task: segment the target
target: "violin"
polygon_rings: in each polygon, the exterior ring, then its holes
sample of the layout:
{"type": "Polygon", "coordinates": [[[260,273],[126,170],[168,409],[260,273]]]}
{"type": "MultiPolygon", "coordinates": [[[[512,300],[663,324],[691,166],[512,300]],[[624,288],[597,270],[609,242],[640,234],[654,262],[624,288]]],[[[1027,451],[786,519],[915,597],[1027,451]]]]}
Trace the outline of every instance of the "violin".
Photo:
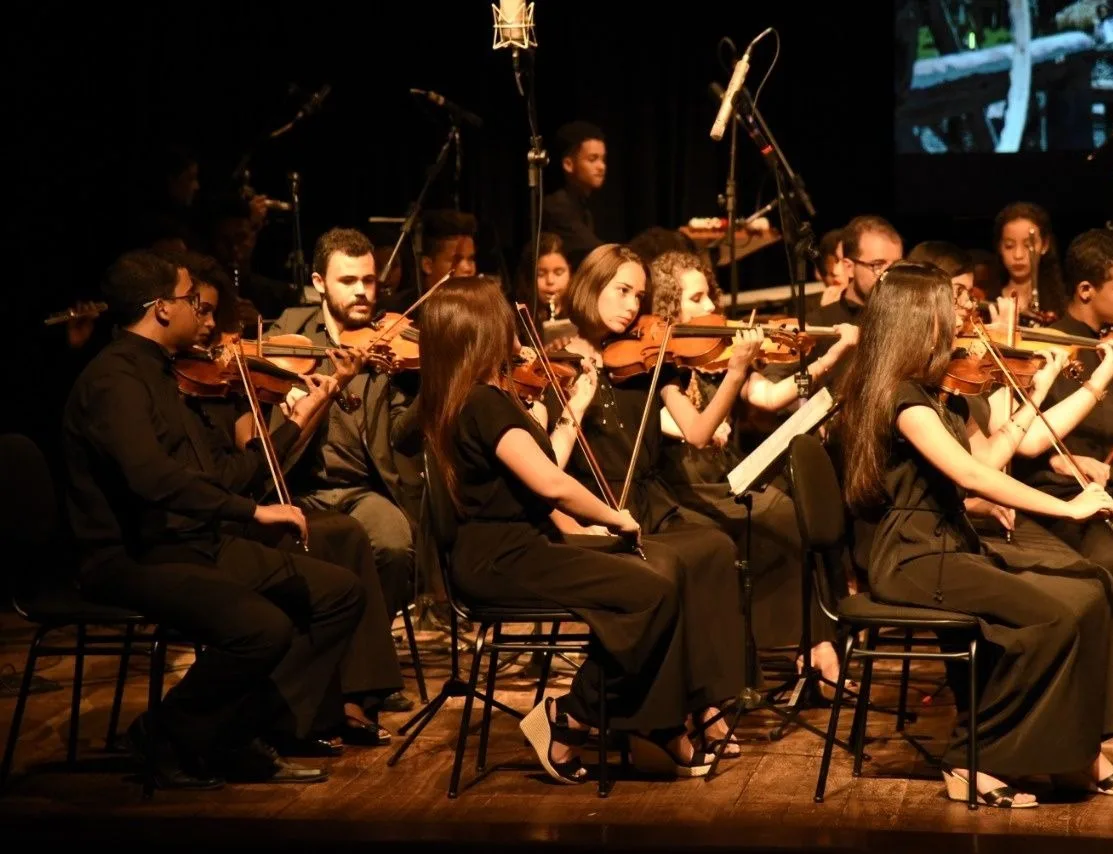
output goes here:
{"type": "MultiPolygon", "coordinates": [[[[180,392],[188,397],[219,399],[247,393],[238,368],[224,351],[195,348],[194,351],[176,356],[172,363],[180,392]]],[[[284,402],[291,389],[297,387],[305,390],[305,385],[298,373],[287,370],[265,359],[241,354],[244,359],[252,386],[260,403],[274,405],[284,402]]]]}
{"type": "MultiPolygon", "coordinates": [[[[1064,374],[1072,379],[1080,380],[1086,370],[1079,360],[1079,350],[1094,350],[1104,340],[1072,335],[1052,329],[1044,328],[1025,328],[1022,332],[1018,327],[1011,336],[1007,331],[985,327],[984,331],[991,340],[1014,352],[1028,352],[1049,351],[1061,353],[1065,360],[1064,374]]],[[[955,347],[979,346],[976,333],[965,327],[956,337],[955,347]]]]}
{"type": "Polygon", "coordinates": [[[356,330],[344,330],[340,335],[341,345],[363,350],[369,363],[386,373],[420,370],[419,331],[411,319],[404,314],[388,312],[366,327],[356,330]]]}
{"type": "MultiPolygon", "coordinates": [[[[1005,372],[984,348],[959,346],[953,353],[940,384],[941,389],[945,392],[965,396],[979,396],[1008,383],[1005,372]]],[[[1045,360],[1036,353],[999,346],[998,351],[1001,361],[1024,391],[1028,391],[1032,386],[1035,374],[1044,366],[1045,360]]]]}
{"type": "MultiPolygon", "coordinates": [[[[795,361],[814,347],[816,337],[838,337],[834,329],[816,328],[804,332],[774,324],[750,325],[729,321],[721,315],[711,314],[693,319],[690,323],[673,325],[664,356],[665,360],[681,367],[712,371],[725,370],[729,361],[730,340],[740,329],[761,328],[768,342],[763,340],[761,353],[755,360],[756,364],[795,361]]],[[[641,316],[624,336],[614,339],[603,347],[604,366],[614,380],[623,380],[652,370],[661,358],[661,350],[668,324],[662,317],[647,314],[641,316]]]]}
{"type": "MultiPolygon", "coordinates": [[[[552,385],[551,377],[555,379],[563,396],[568,396],[580,372],[568,362],[572,360],[556,354],[548,353],[549,371],[535,354],[530,357],[520,354],[519,359],[513,367],[510,375],[511,385],[521,401],[528,405],[540,400],[546,389],[552,385]]],[[[578,362],[580,358],[574,354],[567,354],[578,362]]]]}

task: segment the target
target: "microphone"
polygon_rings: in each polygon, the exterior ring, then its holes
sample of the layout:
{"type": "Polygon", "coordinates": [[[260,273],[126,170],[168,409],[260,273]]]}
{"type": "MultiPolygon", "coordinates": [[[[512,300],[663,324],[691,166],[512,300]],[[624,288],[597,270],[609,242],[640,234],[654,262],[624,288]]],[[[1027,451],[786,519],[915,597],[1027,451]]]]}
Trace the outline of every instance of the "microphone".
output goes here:
{"type": "MultiPolygon", "coordinates": [[[[720,103],[725,95],[725,89],[719,82],[714,81],[709,84],[709,92],[716,103],[720,103]]],[[[733,116],[735,122],[740,123],[741,119],[736,112],[733,116]]]]}
{"type": "Polygon", "coordinates": [[[516,51],[537,46],[534,30],[534,3],[526,3],[522,0],[500,0],[498,5],[492,5],[494,21],[494,34],[493,49],[511,47],[516,51]]]}
{"type": "Polygon", "coordinates": [[[323,102],[331,90],[331,84],[326,84],[313,94],[298,112],[294,119],[295,122],[307,117],[320,110],[323,102]]]}
{"type": "Polygon", "coordinates": [[[710,133],[711,140],[721,141],[730,118],[734,111],[734,103],[741,89],[749,69],[751,48],[752,43],[737,62],[725,93],[722,98],[719,110],[710,133]]]}
{"type": "Polygon", "coordinates": [[[445,109],[456,118],[465,122],[480,129],[483,125],[482,119],[475,114],[463,108],[436,92],[415,88],[411,88],[409,93],[420,96],[445,109]]]}

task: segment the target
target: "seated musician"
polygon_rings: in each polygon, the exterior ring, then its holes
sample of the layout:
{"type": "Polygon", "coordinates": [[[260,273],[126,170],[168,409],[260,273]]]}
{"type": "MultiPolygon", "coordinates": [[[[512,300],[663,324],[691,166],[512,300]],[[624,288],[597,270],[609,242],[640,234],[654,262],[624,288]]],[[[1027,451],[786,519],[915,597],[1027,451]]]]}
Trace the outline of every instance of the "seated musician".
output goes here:
{"type": "MultiPolygon", "coordinates": [[[[405,426],[416,389],[417,374],[394,376],[365,368],[347,386],[358,402],[357,407],[333,407],[301,451],[287,478],[296,503],[306,509],[330,509],[350,515],[361,524],[370,542],[389,614],[396,614],[411,602],[415,567],[415,521],[419,515],[422,486],[420,452],[408,454],[393,448],[392,441],[405,426]]],[[[365,330],[374,320],[377,279],[372,244],[359,230],[334,228],[320,237],[314,251],[312,281],[323,302],[318,306],[289,308],[269,330],[268,336],[290,333],[305,335],[315,346],[340,347],[345,332],[365,330]]],[[[413,702],[399,694],[383,701],[383,710],[407,710],[413,702]]],[[[319,369],[327,374],[332,368],[327,363],[319,369]]],[[[301,393],[291,391],[291,402],[301,393]]]]}
{"type": "Polygon", "coordinates": [[[994,226],[994,238],[998,259],[998,275],[1001,297],[1016,297],[1019,311],[1025,313],[1034,309],[1034,289],[1038,289],[1040,309],[1060,317],[1066,300],[1056,244],[1049,214],[1041,206],[1026,202],[1016,202],[1006,206],[996,216],[994,226]],[[1033,269],[1032,256],[1039,256],[1033,269]]]}
{"type": "Polygon", "coordinates": [[[979,618],[981,636],[992,651],[979,672],[977,728],[970,734],[965,676],[952,682],[960,714],[944,759],[943,774],[949,798],[964,801],[967,792],[966,743],[971,734],[977,741],[980,773],[976,782],[980,803],[1005,808],[1035,805],[1035,797],[1000,780],[1044,774],[1075,776],[1084,787],[1113,793],[1113,766],[1101,752],[1101,739],[1111,728],[1108,693],[1110,651],[1108,585],[1097,568],[1080,561],[1068,569],[1036,559],[1021,566],[986,554],[961,505],[967,492],[1041,516],[1084,520],[1110,511],[1113,498],[1093,486],[1062,502],[1001,473],[1032,425],[1034,410],[1029,405],[988,438],[981,434],[962,396],[944,394],[954,343],[953,288],[947,275],[933,265],[901,262],[885,273],[864,313],[860,341],[839,388],[845,402],[833,425],[842,463],[845,496],[855,515],[874,526],[868,543],[863,543],[872,595],[885,602],[965,612],[979,618]]]}
{"type": "MultiPolygon", "coordinates": [[[[1113,449],[1113,404],[1107,397],[1108,348],[1098,345],[1101,329],[1113,321],[1113,234],[1103,229],[1093,229],[1076,237],[1068,247],[1065,262],[1067,300],[1065,315],[1049,328],[1093,343],[1092,347],[1078,347],[1077,358],[1083,367],[1082,382],[1061,375],[1052,386],[1047,398],[1048,406],[1080,396],[1091,398],[1086,416],[1063,440],[1086,479],[1108,488],[1110,483],[1110,453],[1113,449]]],[[[1050,530],[1094,562],[1113,571],[1113,532],[1103,522],[1095,521],[1082,524],[1054,520],[1048,523],[1050,530]]],[[[1029,465],[1018,463],[1017,476],[1034,486],[1055,496],[1069,498],[1080,491],[1069,461],[1052,452],[1035,460],[1029,465]]]]}
{"type": "MultiPolygon", "coordinates": [[[[726,476],[743,460],[743,454],[731,435],[731,426],[742,405],[775,412],[796,401],[798,393],[793,375],[774,383],[756,369],[750,369],[739,392],[739,403],[719,426],[710,445],[701,449],[684,441],[682,432],[667,407],[660,412],[662,434],[661,471],[682,505],[710,517],[745,546],[747,510],[730,496],[726,476]]],[[[753,495],[750,553],[756,581],[753,632],[763,646],[782,646],[796,644],[801,637],[800,612],[802,571],[800,565],[801,546],[793,503],[784,486],[776,481],[753,495]]],[[[652,313],[670,322],[685,323],[713,312],[718,296],[713,276],[697,255],[667,251],[651,264],[652,313]]],[[[832,683],[838,677],[837,657],[829,639],[830,627],[817,612],[813,630],[812,661],[832,683]]],[[[684,397],[697,412],[715,397],[726,371],[710,373],[698,369],[690,372],[685,385],[684,397]]],[[[807,369],[814,381],[826,374],[857,342],[857,328],[849,323],[836,326],[841,336],[823,357],[810,363],[807,369]]]]}
{"type": "MultiPolygon", "coordinates": [[[[303,511],[291,505],[258,503],[221,486],[223,460],[212,455],[201,424],[181,399],[172,358],[193,348],[208,311],[188,273],[150,252],[124,254],[108,271],[105,288],[109,308],[123,329],[91,362],[71,389],[64,416],[64,446],[68,470],[67,503],[75,540],[81,551],[81,587],[90,600],[131,608],[205,646],[195,664],[165,697],[156,716],[139,716],[127,732],[135,751],[154,758],[157,786],[212,789],[226,781],[309,782],[326,779],[326,771],[290,763],[259,737],[288,715],[306,730],[328,694],[329,685],[365,608],[364,592],[350,570],[302,554],[276,549],[220,531],[221,523],[254,523],[295,530],[304,543],[307,533],[303,511]]],[[[298,433],[294,426],[273,437],[276,448],[289,447],[298,433]]],[[[258,442],[248,452],[260,454],[258,442]]]]}
{"type": "MultiPolygon", "coordinates": [[[[368,605],[339,666],[339,697],[318,715],[310,732],[299,735],[288,731],[276,731],[269,738],[286,755],[337,755],[343,748],[333,743],[338,739],[346,745],[379,746],[391,743],[390,733],[378,724],[376,710],[385,698],[402,689],[403,680],[391,631],[394,612],[387,610],[371,546],[361,525],[350,516],[331,510],[306,510],[310,554],[349,569],[359,577],[368,605]]],[[[214,398],[186,397],[186,402],[205,424],[213,455],[225,461],[221,484],[235,493],[258,496],[269,492],[269,472],[258,456],[238,450],[254,436],[255,424],[250,406],[242,396],[214,398]]],[[[361,367],[360,359],[346,351],[330,351],[331,377],[317,374],[304,377],[307,393],[296,401],[289,414],[301,427],[300,439],[313,435],[335,402],[361,367]]],[[[201,325],[202,348],[219,342],[220,323],[229,324],[236,305],[229,305],[230,285],[217,260],[190,254],[173,259],[181,266],[186,266],[204,305],[211,305],[218,324],[205,323],[201,325]]],[[[225,531],[286,549],[299,547],[288,537],[279,539],[253,525],[243,526],[225,524],[225,531]]],[[[285,453],[278,462],[287,462],[285,453]]]]}
{"type": "Polygon", "coordinates": [[[821,296],[821,307],[838,301],[848,284],[848,273],[846,264],[844,264],[842,229],[836,229],[827,232],[821,237],[818,248],[819,261],[817,265],[816,274],[826,287],[821,296]]]}

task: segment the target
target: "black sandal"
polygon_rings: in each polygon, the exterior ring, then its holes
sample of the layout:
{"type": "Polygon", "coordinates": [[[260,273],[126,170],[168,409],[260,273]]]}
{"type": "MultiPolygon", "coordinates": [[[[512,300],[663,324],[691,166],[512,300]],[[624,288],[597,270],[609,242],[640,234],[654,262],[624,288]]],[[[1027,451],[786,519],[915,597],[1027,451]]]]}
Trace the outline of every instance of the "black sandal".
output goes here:
{"type": "Polygon", "coordinates": [[[552,759],[552,746],[554,742],[571,747],[581,747],[587,743],[591,731],[574,729],[569,726],[567,714],[559,711],[551,717],[550,709],[556,702],[550,696],[533,708],[520,723],[520,728],[534,749],[543,768],[553,779],[565,784],[576,785],[587,781],[587,771],[579,758],[560,763],[552,759]]]}
{"type": "MultiPolygon", "coordinates": [[[[1016,803],[1015,799],[1022,794],[1027,794],[1011,786],[1002,786],[988,792],[978,791],[976,795],[978,803],[989,807],[1022,809],[1039,807],[1038,800],[1027,803],[1016,803]]],[[[968,802],[969,798],[968,779],[952,771],[944,769],[942,773],[945,782],[947,794],[950,799],[961,802],[968,802]]]]}

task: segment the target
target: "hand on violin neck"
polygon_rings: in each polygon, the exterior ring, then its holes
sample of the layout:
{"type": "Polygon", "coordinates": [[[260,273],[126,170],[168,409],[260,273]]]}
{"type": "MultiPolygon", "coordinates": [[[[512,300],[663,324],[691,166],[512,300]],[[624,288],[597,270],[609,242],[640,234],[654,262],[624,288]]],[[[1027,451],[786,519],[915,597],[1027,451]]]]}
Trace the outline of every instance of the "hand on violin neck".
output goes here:
{"type": "Polygon", "coordinates": [[[594,397],[598,387],[598,375],[594,363],[588,359],[583,359],[582,364],[582,373],[577,377],[568,400],[568,407],[577,420],[581,420],[594,397]]]}
{"type": "Polygon", "coordinates": [[[319,410],[330,402],[339,392],[340,386],[335,376],[314,375],[302,376],[308,392],[292,405],[288,419],[304,430],[319,410]]]}
{"type": "Polygon", "coordinates": [[[1065,366],[1065,355],[1062,351],[1054,350],[1044,350],[1037,353],[1045,359],[1045,365],[1037,371],[1032,380],[1033,387],[1029,395],[1037,406],[1042,403],[1054,382],[1065,366]]]}
{"type": "Polygon", "coordinates": [[[764,336],[763,331],[759,328],[752,328],[738,331],[733,338],[731,355],[727,367],[727,373],[739,379],[744,378],[749,370],[754,360],[760,353],[764,336]]]}
{"type": "Polygon", "coordinates": [[[344,388],[356,375],[362,371],[368,357],[367,351],[362,348],[345,348],[341,349],[329,349],[328,357],[334,368],[333,376],[338,384],[338,390],[344,388]]]}

